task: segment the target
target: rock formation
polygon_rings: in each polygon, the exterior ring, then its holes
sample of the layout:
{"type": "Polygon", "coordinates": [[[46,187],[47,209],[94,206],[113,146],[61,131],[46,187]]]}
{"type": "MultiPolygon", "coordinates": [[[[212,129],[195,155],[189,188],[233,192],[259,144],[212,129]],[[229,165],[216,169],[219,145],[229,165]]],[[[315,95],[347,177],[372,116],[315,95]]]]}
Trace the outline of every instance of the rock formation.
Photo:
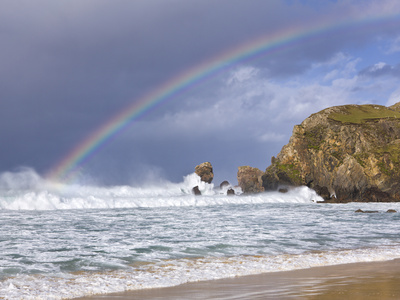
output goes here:
{"type": "Polygon", "coordinates": [[[366,211],[359,209],[354,212],[359,213],[379,213],[379,211],[366,210],[366,211]]]}
{"type": "Polygon", "coordinates": [[[231,195],[235,195],[235,193],[234,189],[230,188],[227,190],[227,195],[230,196],[231,195]]]}
{"type": "Polygon", "coordinates": [[[201,181],[203,181],[209,183],[211,183],[214,177],[213,170],[212,166],[210,162],[205,162],[201,164],[196,166],[195,168],[195,172],[199,177],[200,175],[201,181]]]}
{"type": "Polygon", "coordinates": [[[230,184],[229,182],[225,180],[226,181],[223,181],[220,185],[221,190],[223,187],[227,187],[231,185],[230,184]]]}
{"type": "Polygon", "coordinates": [[[258,193],[264,191],[264,188],[262,184],[262,178],[263,172],[259,169],[247,166],[242,166],[238,168],[238,171],[237,176],[238,184],[241,188],[244,194],[245,193],[258,193]]]}
{"type": "MultiPolygon", "coordinates": [[[[367,202],[400,201],[400,103],[390,107],[375,105],[349,105],[332,107],[310,116],[299,125],[294,126],[292,135],[288,144],[284,146],[276,158],[272,157],[271,164],[262,176],[262,187],[266,190],[275,190],[281,186],[290,186],[307,185],[317,191],[325,200],[334,202],[362,201],[367,202]]],[[[254,175],[251,180],[255,180],[254,175]]]]}
{"type": "Polygon", "coordinates": [[[195,195],[201,195],[201,192],[198,186],[196,186],[192,188],[192,193],[195,195]]]}

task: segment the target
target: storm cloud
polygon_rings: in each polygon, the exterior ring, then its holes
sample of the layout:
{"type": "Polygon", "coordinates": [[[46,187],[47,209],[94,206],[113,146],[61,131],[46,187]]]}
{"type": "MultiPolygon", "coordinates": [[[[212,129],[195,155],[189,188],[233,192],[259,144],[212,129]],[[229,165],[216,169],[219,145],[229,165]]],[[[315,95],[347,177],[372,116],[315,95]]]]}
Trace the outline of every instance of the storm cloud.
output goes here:
{"type": "Polygon", "coordinates": [[[178,94],[145,115],[101,148],[81,170],[85,177],[102,184],[134,184],[160,177],[177,182],[202,161],[212,161],[217,180],[235,180],[238,165],[251,165],[264,170],[290,136],[292,127],[312,113],[329,106],[350,103],[373,103],[385,105],[399,101],[399,52],[400,28],[399,24],[400,4],[395,0],[375,1],[272,1],[256,0],[186,1],[182,0],[92,1],[4,1],[0,3],[0,132],[2,144],[0,152],[0,172],[8,172],[22,166],[32,167],[40,174],[44,174],[102,125],[134,102],[184,71],[256,39],[294,28],[326,22],[337,24],[364,16],[372,21],[354,26],[340,26],[326,34],[321,34],[250,60],[240,62],[178,94]]]}

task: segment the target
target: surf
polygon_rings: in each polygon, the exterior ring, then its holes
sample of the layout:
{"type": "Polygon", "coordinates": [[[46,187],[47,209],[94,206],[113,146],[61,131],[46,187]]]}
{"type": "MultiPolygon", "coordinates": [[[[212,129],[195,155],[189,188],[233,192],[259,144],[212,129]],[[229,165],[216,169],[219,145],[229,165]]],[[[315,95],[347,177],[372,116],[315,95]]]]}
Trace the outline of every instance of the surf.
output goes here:
{"type": "Polygon", "coordinates": [[[79,209],[101,209],[134,208],[195,206],[207,206],[264,203],[312,203],[323,200],[314,191],[306,187],[299,187],[291,189],[286,193],[272,192],[250,195],[243,195],[240,187],[230,185],[222,188],[201,181],[199,176],[194,173],[183,177],[182,183],[175,183],[166,181],[156,184],[151,183],[138,187],[125,185],[121,186],[104,186],[69,184],[60,186],[39,176],[33,169],[24,169],[14,173],[8,172],[0,175],[0,209],[5,210],[56,210],[79,209]],[[192,191],[194,186],[198,186],[202,194],[201,196],[195,196],[192,191]],[[229,188],[234,189],[236,195],[226,195],[229,188]]]}

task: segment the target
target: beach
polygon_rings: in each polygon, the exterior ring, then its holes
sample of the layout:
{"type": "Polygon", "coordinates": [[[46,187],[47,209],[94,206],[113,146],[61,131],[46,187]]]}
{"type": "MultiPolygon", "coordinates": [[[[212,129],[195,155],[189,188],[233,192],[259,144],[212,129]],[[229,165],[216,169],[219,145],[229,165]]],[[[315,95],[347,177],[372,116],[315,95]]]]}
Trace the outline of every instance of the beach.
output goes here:
{"type": "Polygon", "coordinates": [[[321,299],[325,300],[340,299],[400,299],[400,259],[386,261],[345,264],[341,265],[317,267],[292,271],[276,272],[217,280],[190,283],[168,288],[149,289],[120,293],[79,298],[79,300],[116,300],[139,299],[151,300],[158,299],[222,299],[226,300],[231,299],[321,299]]]}

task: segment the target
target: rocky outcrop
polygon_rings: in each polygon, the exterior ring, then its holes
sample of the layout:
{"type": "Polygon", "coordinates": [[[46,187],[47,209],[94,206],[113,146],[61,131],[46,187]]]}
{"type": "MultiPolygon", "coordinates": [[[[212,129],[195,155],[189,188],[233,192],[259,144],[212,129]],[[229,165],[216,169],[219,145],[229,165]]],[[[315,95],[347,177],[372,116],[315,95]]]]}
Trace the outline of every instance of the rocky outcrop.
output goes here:
{"type": "MultiPolygon", "coordinates": [[[[357,213],[379,213],[379,211],[367,210],[358,209],[354,212],[357,213]]],[[[397,213],[397,211],[393,209],[389,209],[385,212],[388,213],[397,213]]]]}
{"type": "Polygon", "coordinates": [[[262,178],[263,172],[259,169],[247,166],[242,166],[238,168],[238,171],[237,176],[238,184],[241,188],[244,194],[245,193],[258,193],[264,191],[264,188],[262,184],[262,178]]]}
{"type": "Polygon", "coordinates": [[[225,180],[226,181],[223,181],[220,185],[221,190],[222,188],[230,186],[230,183],[229,182],[225,180]]]}
{"type": "Polygon", "coordinates": [[[203,181],[209,183],[211,183],[214,177],[213,170],[213,168],[210,162],[205,162],[201,164],[196,166],[195,168],[195,172],[199,177],[200,175],[201,181],[203,181]]]}
{"type": "Polygon", "coordinates": [[[366,211],[359,209],[354,212],[359,213],[379,213],[379,211],[366,210],[366,211]]]}
{"type": "Polygon", "coordinates": [[[234,189],[230,188],[227,190],[227,194],[228,196],[235,195],[235,193],[234,189]]]}
{"type": "Polygon", "coordinates": [[[198,186],[196,186],[192,188],[192,193],[195,195],[201,195],[201,192],[198,186]]]}
{"type": "Polygon", "coordinates": [[[291,186],[305,185],[315,189],[324,199],[333,202],[361,201],[366,202],[400,201],[400,103],[390,107],[375,105],[349,105],[332,107],[312,115],[294,128],[293,133],[288,144],[284,146],[276,158],[272,157],[271,164],[262,176],[262,185],[265,190],[275,190],[281,186],[293,185],[291,186]]]}

